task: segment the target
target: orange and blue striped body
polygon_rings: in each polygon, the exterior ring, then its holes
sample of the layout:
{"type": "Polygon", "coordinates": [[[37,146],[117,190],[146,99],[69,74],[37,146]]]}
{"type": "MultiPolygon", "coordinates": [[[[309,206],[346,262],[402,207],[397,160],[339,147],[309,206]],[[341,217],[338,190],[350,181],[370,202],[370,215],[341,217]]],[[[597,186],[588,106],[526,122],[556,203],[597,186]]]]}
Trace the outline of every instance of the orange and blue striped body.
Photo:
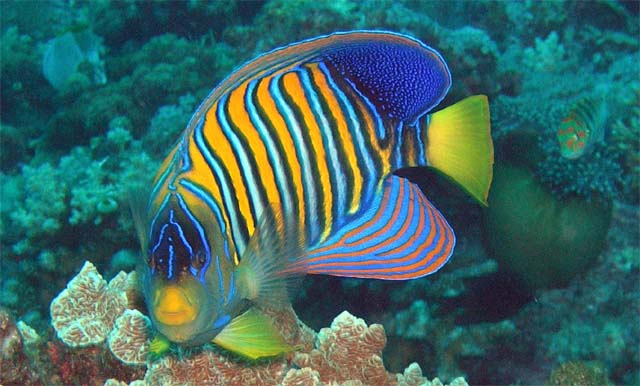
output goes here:
{"type": "MultiPolygon", "coordinates": [[[[262,212],[268,210],[284,213],[284,218],[296,221],[305,245],[312,250],[346,226],[380,203],[384,179],[399,167],[427,165],[421,125],[407,126],[445,96],[450,82],[449,72],[439,54],[416,41],[400,35],[364,32],[352,35],[335,35],[282,49],[276,58],[271,55],[263,57],[229,78],[208,97],[193,117],[180,143],[165,163],[154,188],[151,203],[152,210],[162,214],[173,200],[181,199],[186,207],[200,208],[194,220],[205,230],[213,218],[222,231],[228,246],[226,258],[237,262],[244,250],[262,212]],[[381,105],[350,79],[355,71],[347,66],[375,65],[376,57],[367,57],[373,44],[379,45],[380,56],[389,48],[408,58],[393,57],[393,61],[406,60],[421,55],[435,67],[435,81],[430,84],[432,91],[427,105],[397,105],[398,99],[381,105]],[[340,50],[348,52],[366,44],[363,58],[351,57],[345,59],[340,50]],[[345,64],[338,61],[347,59],[358,62],[345,64]]],[[[452,235],[440,249],[452,250],[452,235]]],[[[383,81],[378,73],[373,73],[370,82],[383,81]]],[[[416,81],[424,63],[416,63],[416,81]]],[[[409,89],[408,84],[398,84],[398,90],[409,89]]],[[[395,73],[384,73],[391,79],[395,73]]]]}
{"type": "MultiPolygon", "coordinates": [[[[426,114],[444,98],[451,84],[450,72],[439,53],[417,40],[395,33],[359,31],[326,36],[274,50],[241,67],[213,90],[196,111],[176,147],[171,151],[156,177],[149,202],[149,226],[144,237],[148,266],[146,295],[155,325],[174,341],[206,341],[238,314],[242,299],[256,299],[259,288],[253,289],[250,271],[239,269],[252,245],[252,237],[276,227],[281,239],[295,240],[301,252],[277,257],[286,262],[270,271],[252,261],[258,271],[283,277],[299,274],[324,274],[362,278],[407,279],[424,276],[438,270],[451,256],[455,242],[453,231],[416,185],[391,173],[402,167],[430,165],[427,128],[447,119],[431,119],[426,114]],[[278,219],[279,225],[263,219],[278,219]]],[[[486,99],[477,98],[470,103],[461,102],[460,111],[473,111],[477,105],[484,114],[482,135],[490,140],[486,99]]],[[[279,249],[262,248],[259,253],[286,253],[279,249]]],[[[490,169],[493,148],[485,158],[490,169]]],[[[485,202],[490,174],[483,188],[485,202]]],[[[476,138],[464,139],[473,147],[476,138]]]]}

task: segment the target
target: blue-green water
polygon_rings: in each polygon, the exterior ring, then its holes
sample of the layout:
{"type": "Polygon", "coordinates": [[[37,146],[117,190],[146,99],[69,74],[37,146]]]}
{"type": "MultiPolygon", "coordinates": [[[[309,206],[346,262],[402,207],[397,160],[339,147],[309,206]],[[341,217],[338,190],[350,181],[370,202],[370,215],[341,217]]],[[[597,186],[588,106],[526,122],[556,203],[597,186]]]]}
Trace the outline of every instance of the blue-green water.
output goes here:
{"type": "MultiPolygon", "coordinates": [[[[257,2],[122,2],[8,1],[0,3],[1,92],[0,303],[4,313],[35,328],[44,341],[59,346],[49,313],[50,303],[89,259],[107,280],[140,264],[138,243],[129,208],[129,192],[144,190],[204,96],[237,66],[270,49],[320,35],[349,30],[387,30],[411,35],[441,52],[451,69],[453,85],[442,107],[475,93],[489,96],[496,163],[488,210],[480,208],[448,181],[425,169],[401,172],[419,184],[456,230],[458,243],[451,261],[435,275],[408,282],[389,282],[319,277],[307,277],[292,305],[301,320],[316,331],[327,326],[343,310],[385,327],[388,343],[382,356],[387,370],[396,374],[415,361],[429,379],[439,376],[445,383],[463,375],[469,384],[545,384],[558,368],[615,384],[640,384],[640,291],[638,277],[640,269],[640,149],[639,6],[637,2],[355,1],[279,1],[257,2]],[[555,132],[578,100],[590,98],[606,105],[603,140],[593,142],[579,159],[562,158],[555,132]]],[[[54,384],[73,379],[73,371],[53,365],[52,350],[28,348],[11,340],[11,323],[0,325],[1,364],[13,369],[0,375],[0,384],[54,384]],[[43,374],[64,373],[44,380],[43,374]]],[[[90,384],[102,384],[110,375],[92,373],[90,384]]],[[[136,374],[126,369],[127,382],[145,376],[140,368],[136,374]]]]}

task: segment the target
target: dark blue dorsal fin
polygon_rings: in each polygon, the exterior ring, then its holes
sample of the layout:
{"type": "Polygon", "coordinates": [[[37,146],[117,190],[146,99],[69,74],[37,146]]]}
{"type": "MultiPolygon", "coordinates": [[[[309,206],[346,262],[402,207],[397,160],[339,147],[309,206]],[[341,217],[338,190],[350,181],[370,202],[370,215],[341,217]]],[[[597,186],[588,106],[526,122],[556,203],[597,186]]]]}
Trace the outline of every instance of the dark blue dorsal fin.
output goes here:
{"type": "Polygon", "coordinates": [[[283,70],[299,64],[323,61],[341,78],[350,83],[375,106],[381,117],[399,122],[404,121],[411,123],[438,104],[445,96],[450,86],[451,78],[447,65],[438,52],[419,41],[406,35],[383,31],[352,31],[336,33],[308,40],[277,49],[264,54],[240,67],[219,84],[202,103],[189,122],[189,130],[193,130],[211,107],[220,97],[239,85],[270,73],[283,70]]]}
{"type": "Polygon", "coordinates": [[[451,83],[451,77],[448,67],[438,52],[418,41],[405,36],[393,34],[372,34],[369,40],[334,47],[324,55],[327,65],[350,83],[375,106],[379,114],[384,118],[396,121],[411,122],[437,105],[447,93],[451,83]]]}

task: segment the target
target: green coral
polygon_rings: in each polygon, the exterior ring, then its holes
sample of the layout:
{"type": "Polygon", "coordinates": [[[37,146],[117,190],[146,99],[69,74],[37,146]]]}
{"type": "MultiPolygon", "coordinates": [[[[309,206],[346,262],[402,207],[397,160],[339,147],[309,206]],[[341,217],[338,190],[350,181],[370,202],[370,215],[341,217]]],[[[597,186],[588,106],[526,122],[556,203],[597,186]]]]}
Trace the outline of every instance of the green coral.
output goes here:
{"type": "Polygon", "coordinates": [[[579,361],[571,361],[563,364],[553,371],[546,385],[547,386],[610,386],[614,384],[609,380],[606,372],[600,364],[596,363],[591,363],[579,361]]]}
{"type": "MultiPolygon", "coordinates": [[[[49,163],[36,166],[24,165],[21,169],[21,175],[18,180],[18,186],[23,195],[20,204],[10,213],[11,225],[17,227],[17,231],[23,234],[29,239],[36,239],[43,236],[51,236],[61,229],[64,222],[63,218],[67,210],[66,199],[68,195],[68,185],[62,179],[62,175],[59,169],[55,168],[49,163]]],[[[19,254],[25,253],[28,244],[18,242],[14,247],[14,253],[19,254]]]]}
{"type": "MultiPolygon", "coordinates": [[[[2,210],[4,227],[4,240],[14,240],[12,252],[17,255],[33,254],[40,250],[57,245],[66,245],[75,241],[62,237],[72,229],[86,229],[102,225],[106,220],[117,221],[120,225],[115,232],[121,235],[114,239],[128,238],[127,232],[132,233],[127,199],[130,191],[142,190],[149,184],[158,164],[142,150],[140,141],[135,141],[127,129],[127,119],[115,119],[111,129],[106,135],[92,139],[90,146],[79,146],[72,149],[70,153],[62,157],[55,166],[50,163],[37,164],[36,160],[21,167],[21,174],[7,177],[10,181],[4,189],[11,189],[17,193],[8,193],[15,197],[10,211],[2,210]]],[[[91,232],[96,239],[100,237],[101,232],[91,232]]],[[[103,232],[114,232],[108,226],[103,232]]]]}
{"type": "Polygon", "coordinates": [[[623,164],[626,180],[624,185],[630,194],[636,195],[635,199],[638,200],[637,196],[640,192],[640,82],[633,85],[635,96],[626,101],[630,114],[616,119],[612,126],[611,139],[614,145],[623,155],[623,164]]]}
{"type": "Polygon", "coordinates": [[[565,50],[563,45],[559,42],[559,38],[556,31],[552,31],[544,40],[538,37],[535,38],[535,46],[525,48],[524,53],[524,64],[535,71],[552,71],[558,69],[559,66],[564,63],[565,50]]]}
{"type": "Polygon", "coordinates": [[[195,97],[191,94],[187,94],[180,97],[178,104],[174,104],[161,106],[151,120],[148,135],[143,138],[144,147],[149,150],[152,154],[166,154],[167,152],[176,141],[182,131],[183,131],[195,109],[197,101],[195,97]]]}

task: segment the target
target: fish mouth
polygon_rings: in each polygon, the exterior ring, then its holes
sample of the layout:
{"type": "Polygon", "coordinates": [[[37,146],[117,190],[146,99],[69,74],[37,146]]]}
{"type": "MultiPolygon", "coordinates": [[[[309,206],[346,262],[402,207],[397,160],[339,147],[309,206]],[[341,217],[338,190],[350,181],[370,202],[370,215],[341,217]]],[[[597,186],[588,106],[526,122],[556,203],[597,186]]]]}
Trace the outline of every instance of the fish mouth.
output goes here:
{"type": "Polygon", "coordinates": [[[194,320],[197,315],[197,306],[190,298],[183,288],[172,286],[157,290],[156,293],[153,312],[156,320],[164,325],[175,326],[186,324],[194,320]]]}

